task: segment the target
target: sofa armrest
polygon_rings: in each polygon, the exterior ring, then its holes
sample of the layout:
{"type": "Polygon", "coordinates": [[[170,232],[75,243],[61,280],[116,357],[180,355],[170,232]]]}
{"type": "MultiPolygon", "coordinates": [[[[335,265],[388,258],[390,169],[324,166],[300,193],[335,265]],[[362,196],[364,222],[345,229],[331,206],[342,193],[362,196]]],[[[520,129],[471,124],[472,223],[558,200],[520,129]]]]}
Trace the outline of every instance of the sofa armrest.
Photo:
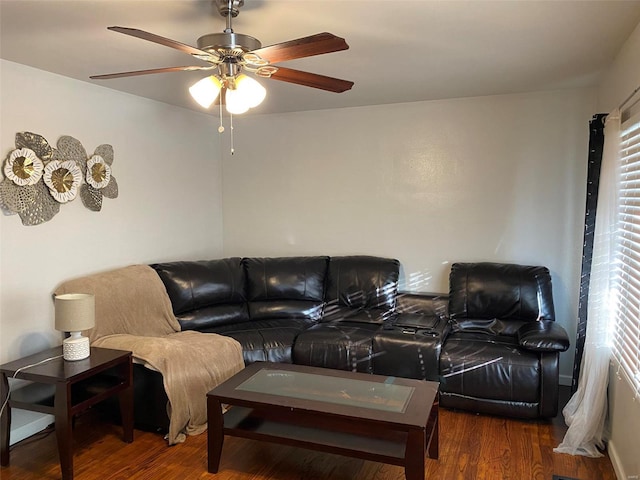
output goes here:
{"type": "Polygon", "coordinates": [[[563,327],[559,325],[554,321],[546,320],[525,323],[516,331],[519,345],[528,350],[542,352],[562,352],[567,350],[570,343],[567,333],[563,327]]]}

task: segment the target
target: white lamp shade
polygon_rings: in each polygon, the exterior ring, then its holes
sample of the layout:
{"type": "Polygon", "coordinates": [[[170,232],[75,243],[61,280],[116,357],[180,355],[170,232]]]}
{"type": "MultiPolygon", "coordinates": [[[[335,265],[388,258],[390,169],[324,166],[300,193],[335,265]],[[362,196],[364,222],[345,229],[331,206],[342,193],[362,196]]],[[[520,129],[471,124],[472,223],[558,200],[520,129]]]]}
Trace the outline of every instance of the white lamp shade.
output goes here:
{"type": "Polygon", "coordinates": [[[262,103],[266,96],[266,89],[258,82],[254,79],[243,74],[240,74],[236,80],[236,89],[243,97],[244,101],[248,106],[249,108],[253,108],[262,103]]]}
{"type": "Polygon", "coordinates": [[[64,332],[78,332],[90,329],[95,326],[95,296],[90,294],[73,293],[69,294],[57,295],[54,300],[55,306],[55,329],[64,332]]]}
{"type": "Polygon", "coordinates": [[[245,99],[242,95],[237,89],[235,90],[227,89],[225,98],[226,104],[226,108],[229,113],[236,114],[242,114],[249,110],[249,106],[245,99]]]}
{"type": "Polygon", "coordinates": [[[211,75],[202,79],[194,84],[189,88],[189,92],[196,102],[205,108],[209,108],[218,96],[222,86],[220,80],[215,76],[211,75]]]}
{"type": "Polygon", "coordinates": [[[250,109],[259,105],[263,101],[266,96],[266,89],[257,81],[241,73],[235,80],[235,89],[227,89],[226,94],[226,107],[228,112],[234,114],[240,114],[244,113],[250,109]]]}

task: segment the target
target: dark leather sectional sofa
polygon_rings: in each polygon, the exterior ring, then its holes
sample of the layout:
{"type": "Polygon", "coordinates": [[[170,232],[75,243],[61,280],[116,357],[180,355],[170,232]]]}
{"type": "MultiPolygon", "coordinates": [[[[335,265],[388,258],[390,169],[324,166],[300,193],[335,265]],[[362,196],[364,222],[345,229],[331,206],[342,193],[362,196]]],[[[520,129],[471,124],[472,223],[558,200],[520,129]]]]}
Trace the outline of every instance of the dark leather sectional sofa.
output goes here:
{"type": "MultiPolygon", "coordinates": [[[[245,364],[260,361],[285,362],[441,382],[441,406],[523,418],[553,417],[558,407],[558,356],[569,344],[566,332],[555,323],[550,275],[546,268],[492,263],[459,263],[452,266],[450,295],[398,293],[399,261],[392,259],[367,256],[317,257],[240,258],[162,263],[152,265],[166,286],[176,316],[182,328],[231,336],[242,345],[245,364]]],[[[159,373],[134,365],[135,406],[138,427],[162,430],[167,428],[166,398],[159,373]]]]}

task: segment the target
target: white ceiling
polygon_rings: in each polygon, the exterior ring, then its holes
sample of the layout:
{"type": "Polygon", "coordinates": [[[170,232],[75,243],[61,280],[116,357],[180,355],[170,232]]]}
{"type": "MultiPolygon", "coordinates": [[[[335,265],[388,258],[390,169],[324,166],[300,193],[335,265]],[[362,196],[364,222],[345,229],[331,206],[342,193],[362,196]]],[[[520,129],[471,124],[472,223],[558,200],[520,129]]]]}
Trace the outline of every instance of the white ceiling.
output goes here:
{"type": "MultiPolygon", "coordinates": [[[[268,91],[267,100],[251,112],[272,113],[512,93],[594,85],[640,20],[640,1],[560,1],[348,0],[247,0],[233,24],[235,32],[254,36],[267,45],[326,31],[347,39],[350,50],[288,62],[284,66],[355,81],[353,90],[339,94],[272,80],[262,80],[268,91]]],[[[172,49],[107,30],[112,25],[133,27],[195,46],[199,36],[224,30],[225,23],[210,0],[147,1],[103,0],[0,0],[0,58],[178,106],[202,111],[188,95],[187,87],[207,74],[200,72],[167,73],[110,80],[89,80],[89,75],[171,66],[199,64],[189,56],[172,49]]]]}

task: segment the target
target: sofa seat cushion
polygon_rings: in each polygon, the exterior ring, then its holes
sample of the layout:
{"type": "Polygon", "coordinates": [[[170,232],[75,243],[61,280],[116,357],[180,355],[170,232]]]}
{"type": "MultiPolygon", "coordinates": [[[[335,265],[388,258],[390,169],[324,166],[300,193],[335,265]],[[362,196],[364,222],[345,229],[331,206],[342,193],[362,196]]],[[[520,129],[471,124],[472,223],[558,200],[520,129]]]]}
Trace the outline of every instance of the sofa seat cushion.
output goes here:
{"type": "Polygon", "coordinates": [[[504,336],[497,336],[469,333],[454,333],[449,335],[442,349],[440,360],[441,391],[466,397],[471,397],[510,402],[538,403],[540,399],[541,368],[539,354],[518,347],[517,338],[504,336]]]}
{"type": "Polygon", "coordinates": [[[323,323],[339,322],[347,321],[345,322],[381,324],[392,319],[394,315],[393,312],[385,310],[377,309],[366,310],[362,309],[357,309],[333,304],[326,306],[322,320],[323,323]]]}
{"type": "Polygon", "coordinates": [[[235,324],[249,321],[250,319],[248,314],[247,305],[243,304],[229,304],[217,305],[206,307],[176,315],[176,317],[183,331],[188,330],[197,330],[202,331],[222,325],[235,324]]]}
{"type": "Polygon", "coordinates": [[[381,324],[371,323],[351,323],[347,321],[327,324],[319,324],[312,327],[299,334],[295,342],[293,354],[293,361],[297,364],[369,373],[373,373],[372,358],[373,351],[372,346],[373,337],[381,328],[381,324]]]}
{"type": "Polygon", "coordinates": [[[309,322],[319,321],[322,317],[324,303],[321,301],[289,300],[271,300],[269,301],[253,301],[248,304],[250,319],[273,319],[292,318],[305,319],[309,322]]]}
{"type": "Polygon", "coordinates": [[[297,335],[308,327],[308,322],[300,319],[269,319],[267,320],[255,320],[235,325],[227,325],[215,328],[205,329],[204,332],[215,333],[231,337],[239,342],[242,348],[245,365],[258,361],[265,361],[287,363],[292,363],[292,346],[297,335]]]}

